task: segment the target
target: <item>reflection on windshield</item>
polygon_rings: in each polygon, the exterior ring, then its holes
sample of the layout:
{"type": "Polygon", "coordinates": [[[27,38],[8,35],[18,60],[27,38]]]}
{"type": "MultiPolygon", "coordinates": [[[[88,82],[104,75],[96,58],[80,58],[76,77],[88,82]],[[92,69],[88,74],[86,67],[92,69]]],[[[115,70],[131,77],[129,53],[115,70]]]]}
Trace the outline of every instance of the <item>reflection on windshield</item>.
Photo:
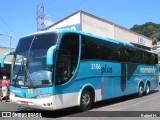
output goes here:
{"type": "MultiPolygon", "coordinates": [[[[27,66],[28,61],[27,58],[21,57],[22,61],[21,62],[21,66],[18,72],[18,74],[17,74],[14,82],[16,83],[18,77],[21,71],[24,71],[26,74],[25,78],[29,80],[32,86],[32,87],[36,87],[33,82],[28,69],[27,66]]],[[[25,79],[24,81],[26,81],[25,79]]]]}
{"type": "MultiPolygon", "coordinates": [[[[46,84],[50,85],[52,84],[51,77],[52,76],[51,67],[46,65],[46,57],[42,56],[37,57],[41,52],[41,54],[44,52],[40,51],[34,51],[35,54],[36,53],[37,53],[35,57],[34,55],[28,57],[27,59],[26,56],[18,55],[16,61],[15,59],[15,63],[13,67],[13,83],[14,85],[29,86],[34,87],[46,84]]],[[[33,51],[32,52],[30,53],[33,53],[33,51]]]]}
{"type": "Polygon", "coordinates": [[[11,84],[16,86],[31,87],[40,87],[48,85],[52,85],[52,66],[48,66],[46,63],[46,57],[48,49],[55,44],[56,44],[57,38],[58,37],[54,34],[44,34],[46,35],[33,36],[25,38],[20,40],[16,49],[16,58],[14,58],[12,66],[12,75],[11,84]]]}

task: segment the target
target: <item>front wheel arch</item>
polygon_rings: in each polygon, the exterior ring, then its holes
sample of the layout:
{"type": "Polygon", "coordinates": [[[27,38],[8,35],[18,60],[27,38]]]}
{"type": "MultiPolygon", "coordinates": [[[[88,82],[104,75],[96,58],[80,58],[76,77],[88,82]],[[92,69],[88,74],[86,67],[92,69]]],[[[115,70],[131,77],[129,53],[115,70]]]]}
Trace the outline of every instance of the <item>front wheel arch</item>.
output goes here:
{"type": "Polygon", "coordinates": [[[80,112],[81,111],[85,111],[89,110],[92,106],[95,100],[95,94],[94,89],[90,86],[85,87],[82,91],[81,96],[80,94],[79,107],[80,112]]]}

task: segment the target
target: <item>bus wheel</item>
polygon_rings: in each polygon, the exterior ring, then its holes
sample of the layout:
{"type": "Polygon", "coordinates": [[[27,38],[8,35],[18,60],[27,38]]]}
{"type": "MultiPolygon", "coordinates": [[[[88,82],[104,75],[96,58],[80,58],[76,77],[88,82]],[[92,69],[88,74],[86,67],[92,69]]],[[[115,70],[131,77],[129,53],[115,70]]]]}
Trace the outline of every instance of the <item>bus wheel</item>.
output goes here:
{"type": "Polygon", "coordinates": [[[144,86],[141,82],[138,89],[138,97],[142,97],[143,95],[144,90],[144,86]]]}
{"type": "Polygon", "coordinates": [[[150,85],[151,84],[147,83],[145,91],[145,95],[148,95],[150,92],[150,85]]]}
{"type": "Polygon", "coordinates": [[[83,91],[81,97],[80,101],[80,105],[79,110],[82,111],[86,111],[90,109],[92,105],[93,100],[91,99],[93,99],[92,96],[91,92],[90,91],[86,89],[86,90],[83,91]]]}

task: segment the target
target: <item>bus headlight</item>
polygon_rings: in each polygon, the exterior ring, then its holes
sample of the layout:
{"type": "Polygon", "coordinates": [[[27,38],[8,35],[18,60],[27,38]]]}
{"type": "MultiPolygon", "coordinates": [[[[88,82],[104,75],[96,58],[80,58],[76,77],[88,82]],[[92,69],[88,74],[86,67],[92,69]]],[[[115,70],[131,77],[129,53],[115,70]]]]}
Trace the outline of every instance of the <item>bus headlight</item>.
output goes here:
{"type": "Polygon", "coordinates": [[[43,94],[45,95],[40,95],[36,97],[39,99],[48,98],[54,95],[50,94],[43,94]]]}

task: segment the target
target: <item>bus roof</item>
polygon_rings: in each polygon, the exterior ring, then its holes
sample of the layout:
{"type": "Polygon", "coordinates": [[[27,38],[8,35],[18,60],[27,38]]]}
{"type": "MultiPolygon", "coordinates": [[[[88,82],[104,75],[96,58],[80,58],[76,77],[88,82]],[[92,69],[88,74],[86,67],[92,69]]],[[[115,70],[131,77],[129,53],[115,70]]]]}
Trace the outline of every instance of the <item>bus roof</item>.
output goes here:
{"type": "Polygon", "coordinates": [[[32,33],[32,34],[27,35],[23,37],[22,38],[30,36],[42,34],[49,33],[56,33],[54,32],[59,33],[63,33],[61,34],[70,33],[75,33],[88,36],[97,38],[98,39],[104,40],[107,41],[118,44],[123,44],[125,46],[132,47],[143,51],[148,52],[155,54],[158,54],[156,52],[147,50],[142,48],[140,48],[136,46],[135,46],[132,44],[124,42],[120,40],[117,40],[105,37],[94,35],[93,34],[80,31],[68,29],[53,29],[51,30],[46,30],[32,33]]]}

